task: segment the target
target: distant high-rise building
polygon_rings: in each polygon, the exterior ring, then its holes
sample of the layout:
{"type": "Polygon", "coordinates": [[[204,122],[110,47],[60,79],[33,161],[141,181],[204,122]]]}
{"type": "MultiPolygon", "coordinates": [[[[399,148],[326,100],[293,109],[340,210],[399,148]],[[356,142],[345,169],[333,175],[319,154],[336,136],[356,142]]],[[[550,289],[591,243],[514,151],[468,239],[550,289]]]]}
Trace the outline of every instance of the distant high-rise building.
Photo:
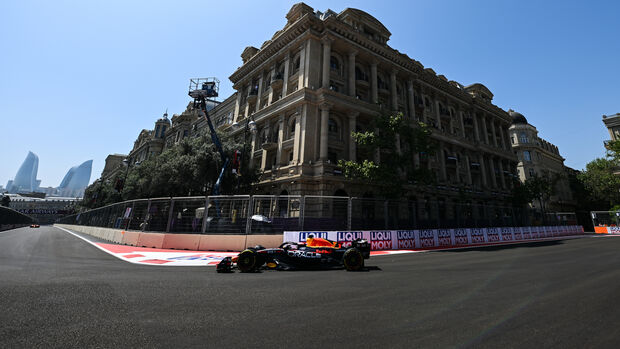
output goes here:
{"type": "Polygon", "coordinates": [[[38,166],[39,160],[37,155],[29,151],[28,155],[20,167],[13,181],[9,181],[7,185],[7,190],[11,193],[27,193],[36,191],[40,182],[36,178],[38,170],[38,166]]]}
{"type": "Polygon", "coordinates": [[[72,167],[66,174],[58,188],[58,195],[68,197],[79,197],[83,196],[84,191],[88,184],[89,183],[92,169],[92,160],[88,160],[78,166],[72,167]]]}

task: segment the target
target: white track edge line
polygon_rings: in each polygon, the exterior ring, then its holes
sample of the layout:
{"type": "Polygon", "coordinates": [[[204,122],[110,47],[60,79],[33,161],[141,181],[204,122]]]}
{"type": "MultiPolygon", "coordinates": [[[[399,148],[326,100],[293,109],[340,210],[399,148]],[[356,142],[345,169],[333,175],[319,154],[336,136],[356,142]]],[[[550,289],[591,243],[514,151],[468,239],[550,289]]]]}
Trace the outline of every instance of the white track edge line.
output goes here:
{"type": "Polygon", "coordinates": [[[106,253],[124,261],[134,264],[142,265],[146,265],[148,264],[144,264],[130,260],[130,259],[123,257],[117,254],[113,253],[89,240],[64,228],[54,226],[54,228],[60,229],[84,241],[106,253]]]}

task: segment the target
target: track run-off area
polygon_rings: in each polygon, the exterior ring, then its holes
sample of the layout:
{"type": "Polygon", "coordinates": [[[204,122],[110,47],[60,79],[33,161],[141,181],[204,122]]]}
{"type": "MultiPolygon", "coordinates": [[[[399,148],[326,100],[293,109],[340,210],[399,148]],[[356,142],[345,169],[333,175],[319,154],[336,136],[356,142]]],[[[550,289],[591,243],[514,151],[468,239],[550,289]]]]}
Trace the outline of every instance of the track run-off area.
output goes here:
{"type": "MultiPolygon", "coordinates": [[[[620,288],[620,238],[587,236],[583,238],[453,250],[371,256],[367,262],[368,270],[363,272],[347,272],[343,270],[217,274],[212,266],[200,266],[174,267],[128,263],[133,257],[120,258],[101,249],[101,241],[84,241],[83,236],[48,226],[36,229],[24,228],[0,232],[0,347],[15,348],[50,347],[266,347],[493,347],[618,347],[620,343],[620,308],[616,304],[620,288]]],[[[129,251],[134,254],[144,254],[148,251],[129,251]]]]}

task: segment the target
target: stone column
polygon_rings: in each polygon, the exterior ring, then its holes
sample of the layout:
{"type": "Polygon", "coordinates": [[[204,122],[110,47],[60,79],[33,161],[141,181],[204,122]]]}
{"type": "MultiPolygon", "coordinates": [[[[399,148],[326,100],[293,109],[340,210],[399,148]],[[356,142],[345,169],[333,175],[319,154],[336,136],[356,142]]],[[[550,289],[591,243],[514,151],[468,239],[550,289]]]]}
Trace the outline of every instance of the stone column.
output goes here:
{"type": "Polygon", "coordinates": [[[348,75],[348,90],[349,96],[354,97],[356,96],[356,87],[355,68],[355,64],[356,60],[355,59],[357,52],[356,50],[349,52],[348,57],[348,66],[349,70],[348,75]]]}
{"type": "Polygon", "coordinates": [[[284,66],[282,94],[282,98],[283,98],[287,95],[290,66],[290,53],[286,53],[285,59],[284,62],[284,66]]]}
{"type": "Polygon", "coordinates": [[[371,82],[370,80],[371,86],[371,102],[374,104],[378,103],[378,90],[377,69],[377,62],[372,60],[371,65],[371,82]]]}
{"type": "Polygon", "coordinates": [[[356,131],[356,120],[359,113],[360,112],[352,111],[348,113],[349,121],[349,135],[348,139],[349,145],[349,160],[354,161],[356,161],[356,144],[354,139],[352,135],[352,133],[356,131]]]}
{"type": "Polygon", "coordinates": [[[484,157],[481,153],[479,156],[480,170],[483,188],[483,189],[487,189],[488,185],[487,178],[487,172],[484,160],[484,157]]]}
{"type": "Polygon", "coordinates": [[[465,155],[466,167],[466,175],[467,183],[471,186],[473,182],[472,181],[471,168],[471,164],[469,155],[465,155]]]}
{"type": "Polygon", "coordinates": [[[278,125],[279,125],[278,136],[277,148],[276,163],[278,166],[282,165],[282,145],[284,138],[284,124],[285,115],[284,113],[279,116],[279,120],[278,125]]]}
{"type": "Polygon", "coordinates": [[[511,149],[510,148],[510,147],[508,144],[507,146],[505,134],[507,131],[500,123],[500,136],[502,145],[501,148],[505,150],[511,149]]]}
{"type": "Polygon", "coordinates": [[[301,45],[300,50],[300,67],[298,71],[298,90],[302,89],[304,86],[305,77],[306,53],[306,42],[305,42],[301,45]]]}
{"type": "MultiPolygon", "coordinates": [[[[249,103],[246,98],[246,101],[244,113],[244,118],[245,118],[249,117],[250,113],[250,103],[249,103]]],[[[250,90],[251,92],[252,86],[250,86],[250,88],[248,92],[248,94],[250,90]]]]}
{"type": "Polygon", "coordinates": [[[473,122],[474,132],[475,141],[480,142],[479,127],[479,126],[476,113],[472,113],[472,118],[473,122]]]}
{"type": "Polygon", "coordinates": [[[390,76],[390,84],[391,102],[391,106],[392,110],[398,110],[398,97],[397,90],[396,75],[397,71],[396,69],[392,69],[390,76]]]}
{"type": "Polygon", "coordinates": [[[295,117],[295,134],[294,138],[293,161],[295,165],[301,162],[301,153],[302,143],[301,145],[302,140],[301,133],[305,131],[301,130],[302,120],[301,121],[303,111],[303,107],[298,107],[293,117],[295,117]]]}
{"type": "Polygon", "coordinates": [[[439,159],[440,169],[441,181],[446,181],[447,179],[446,166],[445,161],[445,157],[444,146],[443,142],[439,142],[439,159]]]}
{"type": "Polygon", "coordinates": [[[330,74],[331,66],[330,68],[331,50],[331,45],[332,39],[325,37],[321,40],[323,44],[323,55],[322,78],[322,88],[328,89],[330,85],[330,74]]]}
{"type": "Polygon", "coordinates": [[[461,110],[459,113],[460,126],[461,130],[461,135],[464,139],[466,136],[464,125],[464,122],[463,113],[461,110]]]}
{"type": "Polygon", "coordinates": [[[241,90],[237,90],[237,93],[235,105],[233,122],[237,122],[238,118],[239,120],[240,106],[241,96],[243,92],[243,88],[239,89],[241,90]]]}
{"type": "Polygon", "coordinates": [[[413,80],[408,80],[407,83],[408,103],[409,112],[409,116],[411,120],[415,120],[415,106],[414,97],[413,80]]]}
{"type": "Polygon", "coordinates": [[[489,165],[491,172],[491,181],[493,188],[497,188],[497,182],[495,172],[495,166],[493,157],[490,157],[489,161],[489,165]]]}
{"type": "Polygon", "coordinates": [[[496,134],[496,125],[495,120],[491,120],[491,131],[493,140],[492,144],[497,148],[498,146],[496,134]]]}
{"type": "Polygon", "coordinates": [[[320,160],[325,162],[328,158],[328,127],[329,113],[331,105],[325,103],[320,105],[321,114],[320,135],[320,160]]]}
{"type": "Polygon", "coordinates": [[[456,159],[455,162],[455,178],[457,183],[460,184],[460,176],[461,178],[460,170],[459,166],[460,166],[459,162],[458,158],[459,159],[458,153],[455,151],[454,150],[453,154],[456,159]]]}
{"type": "Polygon", "coordinates": [[[502,189],[506,189],[504,173],[503,172],[503,160],[500,158],[498,162],[499,172],[500,176],[501,186],[502,189]]]}
{"type": "Polygon", "coordinates": [[[263,82],[263,74],[261,71],[258,84],[258,88],[257,99],[255,108],[255,112],[258,112],[260,109],[261,100],[262,96],[263,82]]]}
{"type": "Polygon", "coordinates": [[[490,145],[488,137],[488,133],[487,129],[486,118],[483,114],[481,117],[481,119],[483,128],[484,140],[485,144],[490,145]]]}
{"type": "MultiPolygon", "coordinates": [[[[274,91],[272,87],[270,87],[269,91],[268,100],[267,105],[271,105],[273,101],[273,95],[274,91]]],[[[277,68],[275,64],[274,64],[271,69],[270,74],[268,78],[272,81],[276,74],[276,70],[277,68]]],[[[271,86],[271,81],[270,82],[270,86],[271,86]]]]}

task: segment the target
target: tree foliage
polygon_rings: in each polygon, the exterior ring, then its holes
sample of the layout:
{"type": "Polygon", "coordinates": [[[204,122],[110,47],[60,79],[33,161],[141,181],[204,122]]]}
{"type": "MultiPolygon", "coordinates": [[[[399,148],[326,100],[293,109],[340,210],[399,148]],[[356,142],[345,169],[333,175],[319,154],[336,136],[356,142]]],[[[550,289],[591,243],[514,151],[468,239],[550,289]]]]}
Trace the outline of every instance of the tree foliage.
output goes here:
{"type": "MultiPolygon", "coordinates": [[[[196,137],[186,138],[174,146],[166,149],[160,154],[143,161],[138,165],[132,165],[127,170],[120,173],[113,180],[105,182],[97,181],[87,188],[84,196],[83,205],[90,208],[97,207],[125,200],[159,197],[184,196],[197,196],[211,194],[214,185],[219,175],[223,161],[211,140],[206,134],[196,137]],[[122,181],[122,191],[115,188],[118,181],[122,181]]],[[[249,154],[242,154],[239,171],[240,175],[234,174],[231,169],[233,151],[242,149],[244,145],[233,142],[231,137],[222,137],[222,145],[226,154],[231,157],[231,163],[225,172],[220,190],[221,194],[243,194],[249,192],[251,184],[257,181],[259,174],[257,170],[249,168],[249,154]]]]}
{"type": "Polygon", "coordinates": [[[578,179],[582,182],[584,186],[590,193],[591,197],[595,200],[600,200],[606,202],[611,207],[620,203],[620,175],[615,174],[618,169],[618,155],[612,155],[607,158],[597,158],[586,165],[586,169],[578,175],[578,179]]]}
{"type": "Polygon", "coordinates": [[[358,157],[361,161],[347,160],[339,160],[338,164],[343,170],[344,176],[349,179],[357,179],[369,184],[379,186],[386,197],[395,197],[402,195],[404,185],[411,183],[429,183],[434,181],[434,174],[424,168],[414,168],[414,154],[423,153],[430,154],[434,152],[435,145],[430,136],[432,132],[430,128],[423,123],[417,123],[412,127],[408,121],[404,119],[402,113],[392,115],[384,114],[374,119],[370,131],[360,132],[352,132],[353,138],[357,145],[358,157]],[[379,162],[374,158],[378,152],[379,162]]]}
{"type": "Polygon", "coordinates": [[[556,174],[552,175],[544,175],[540,176],[536,175],[527,179],[522,183],[517,183],[512,190],[512,197],[513,203],[517,206],[523,206],[536,200],[539,204],[543,213],[545,210],[546,204],[551,197],[556,193],[556,185],[561,178],[560,174],[556,174]]]}

